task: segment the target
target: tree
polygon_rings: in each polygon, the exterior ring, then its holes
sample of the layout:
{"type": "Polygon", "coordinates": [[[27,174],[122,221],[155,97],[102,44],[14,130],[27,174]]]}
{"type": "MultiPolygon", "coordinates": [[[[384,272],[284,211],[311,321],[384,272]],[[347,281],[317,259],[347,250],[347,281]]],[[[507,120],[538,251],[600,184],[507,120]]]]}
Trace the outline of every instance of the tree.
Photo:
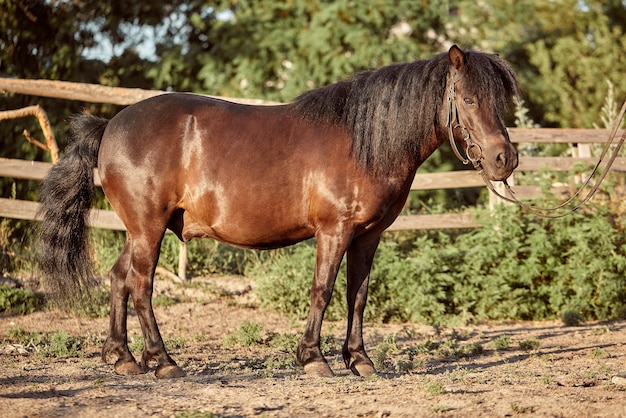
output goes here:
{"type": "Polygon", "coordinates": [[[450,34],[452,39],[471,39],[479,48],[495,51],[506,57],[518,71],[527,95],[532,117],[543,125],[566,127],[590,127],[600,119],[600,111],[608,90],[607,79],[613,83],[617,98],[626,98],[626,79],[621,76],[619,64],[625,61],[626,42],[625,27],[626,5],[623,1],[577,0],[559,0],[547,2],[538,2],[531,0],[486,0],[481,2],[463,1],[460,16],[460,29],[450,34]]]}

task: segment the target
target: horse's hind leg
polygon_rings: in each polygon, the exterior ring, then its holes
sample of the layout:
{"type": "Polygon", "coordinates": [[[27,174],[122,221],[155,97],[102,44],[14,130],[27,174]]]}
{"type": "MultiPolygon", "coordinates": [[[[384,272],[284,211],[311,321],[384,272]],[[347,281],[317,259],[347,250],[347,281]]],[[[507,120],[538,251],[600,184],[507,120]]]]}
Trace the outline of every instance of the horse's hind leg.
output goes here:
{"type": "Polygon", "coordinates": [[[158,363],[155,374],[157,378],[172,378],[184,376],[184,372],[177,365],[166,351],[154,314],[152,306],[153,279],[159,255],[161,241],[165,232],[159,232],[157,236],[151,236],[145,232],[141,235],[129,238],[131,242],[130,259],[130,268],[126,280],[126,285],[131,297],[141,326],[144,339],[144,347],[140,364],[144,371],[148,370],[149,362],[154,360],[158,363]]]}
{"type": "Polygon", "coordinates": [[[347,333],[342,352],[346,366],[356,375],[368,377],[375,373],[374,365],[365,351],[362,333],[363,317],[366,304],[370,272],[374,256],[381,236],[370,237],[364,236],[353,241],[347,252],[347,292],[348,318],[347,333]]]}
{"type": "Polygon", "coordinates": [[[142,373],[141,368],[137,364],[128,347],[127,340],[127,305],[129,294],[128,288],[126,286],[126,279],[130,266],[130,241],[127,240],[122,251],[120,256],[110,272],[111,291],[110,300],[110,328],[109,335],[102,350],[102,360],[106,362],[109,355],[117,356],[117,360],[114,367],[116,372],[123,375],[133,375],[142,373]]]}

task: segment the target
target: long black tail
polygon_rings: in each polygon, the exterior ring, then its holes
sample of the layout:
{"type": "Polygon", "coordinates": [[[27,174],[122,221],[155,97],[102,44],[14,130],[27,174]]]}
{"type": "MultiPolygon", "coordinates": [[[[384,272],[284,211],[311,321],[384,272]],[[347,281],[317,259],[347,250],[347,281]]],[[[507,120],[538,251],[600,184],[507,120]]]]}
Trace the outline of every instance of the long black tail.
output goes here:
{"type": "Polygon", "coordinates": [[[93,171],[96,166],[99,148],[108,120],[92,116],[81,115],[74,118],[70,123],[71,143],[66,153],[52,169],[44,180],[40,195],[41,206],[38,212],[38,219],[41,219],[37,248],[37,259],[42,275],[43,284],[55,303],[66,308],[84,302],[89,298],[95,282],[90,254],[88,227],[89,212],[94,195],[93,171]]]}

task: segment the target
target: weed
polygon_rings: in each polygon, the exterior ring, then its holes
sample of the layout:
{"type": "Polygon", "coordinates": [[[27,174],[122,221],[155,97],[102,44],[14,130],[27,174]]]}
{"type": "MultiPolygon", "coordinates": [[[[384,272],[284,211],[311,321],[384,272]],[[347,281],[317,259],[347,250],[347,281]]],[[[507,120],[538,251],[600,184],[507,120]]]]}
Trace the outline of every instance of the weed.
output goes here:
{"type": "Polygon", "coordinates": [[[484,350],[481,344],[477,343],[471,343],[467,344],[463,344],[458,346],[455,353],[458,357],[464,358],[468,358],[478,356],[482,354],[484,350]]]}
{"type": "Polygon", "coordinates": [[[256,322],[248,321],[244,321],[240,328],[230,335],[223,339],[223,344],[226,346],[242,346],[247,347],[259,344],[262,342],[261,333],[262,329],[262,325],[256,322]]]}
{"type": "Polygon", "coordinates": [[[503,335],[498,337],[491,342],[491,345],[497,350],[506,350],[510,347],[512,340],[512,339],[510,335],[503,335]]]}
{"type": "Polygon", "coordinates": [[[152,298],[152,303],[153,307],[166,307],[171,306],[179,302],[178,301],[178,300],[169,296],[165,295],[161,294],[163,295],[159,295],[152,298]]]}
{"type": "Polygon", "coordinates": [[[606,352],[606,350],[599,348],[594,348],[591,353],[594,358],[598,358],[602,359],[603,358],[607,358],[611,356],[606,352]]]}
{"type": "Polygon", "coordinates": [[[521,350],[528,352],[537,350],[540,346],[540,344],[539,340],[535,337],[531,337],[531,338],[519,342],[519,346],[521,350]]]}
{"type": "Polygon", "coordinates": [[[31,289],[14,288],[7,286],[0,286],[0,312],[4,312],[21,315],[29,314],[35,311],[43,305],[43,299],[41,295],[35,294],[31,289]]]}
{"type": "Polygon", "coordinates": [[[61,358],[78,357],[81,353],[82,342],[80,338],[72,337],[63,331],[59,331],[59,332],[52,334],[46,354],[51,357],[61,358]]]}
{"type": "Polygon", "coordinates": [[[430,379],[426,379],[425,385],[427,393],[434,396],[438,396],[446,393],[444,386],[438,380],[430,379]]]}
{"type": "Polygon", "coordinates": [[[562,313],[561,318],[562,321],[565,326],[570,327],[580,326],[584,321],[584,317],[579,313],[571,310],[567,310],[562,313]]]}
{"type": "Polygon", "coordinates": [[[167,339],[164,341],[166,349],[169,351],[175,349],[182,348],[186,345],[186,340],[182,337],[179,336],[171,339],[167,339]]]}
{"type": "Polygon", "coordinates": [[[128,346],[130,351],[134,353],[138,353],[142,351],[144,347],[144,337],[141,335],[136,335],[138,336],[133,336],[129,338],[128,346]]]}
{"type": "Polygon", "coordinates": [[[436,414],[443,414],[447,412],[452,410],[453,409],[444,405],[435,405],[430,408],[433,413],[436,414]]]}
{"type": "Polygon", "coordinates": [[[396,334],[388,334],[382,342],[376,345],[372,354],[372,360],[374,364],[375,368],[381,370],[389,366],[389,353],[398,349],[396,342],[396,334]]]}
{"type": "Polygon", "coordinates": [[[275,334],[271,336],[268,342],[269,346],[277,349],[283,352],[291,354],[295,354],[296,353],[299,341],[299,336],[294,333],[286,333],[284,334],[275,334]]]}
{"type": "Polygon", "coordinates": [[[526,414],[530,413],[532,414],[535,410],[535,408],[531,406],[522,406],[520,405],[516,402],[512,402],[510,406],[511,406],[511,409],[514,414],[526,414]]]}

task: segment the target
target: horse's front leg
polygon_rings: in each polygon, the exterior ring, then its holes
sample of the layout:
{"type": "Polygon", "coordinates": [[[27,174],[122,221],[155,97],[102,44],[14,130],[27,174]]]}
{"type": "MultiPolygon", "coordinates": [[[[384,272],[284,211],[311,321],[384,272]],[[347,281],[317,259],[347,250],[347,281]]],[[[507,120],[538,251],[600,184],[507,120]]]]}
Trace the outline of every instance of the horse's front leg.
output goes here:
{"type": "Polygon", "coordinates": [[[129,294],[126,284],[126,279],[130,266],[130,241],[127,241],[120,256],[113,267],[110,273],[111,290],[110,299],[110,327],[109,334],[103,347],[101,357],[105,363],[110,355],[115,356],[116,360],[114,368],[116,373],[124,375],[134,375],[142,373],[142,369],[137,364],[128,347],[127,340],[127,305],[129,294]]]}
{"type": "Polygon", "coordinates": [[[362,332],[364,310],[366,306],[370,271],[375,253],[379,243],[380,235],[372,237],[361,237],[353,241],[348,249],[347,256],[347,291],[348,321],[346,339],[343,346],[342,353],[346,366],[356,375],[368,377],[376,373],[373,363],[365,351],[362,332]]]}
{"type": "Polygon", "coordinates": [[[127,279],[127,283],[134,306],[141,326],[144,339],[144,347],[140,364],[143,370],[148,371],[150,361],[157,361],[157,366],[155,374],[157,378],[174,378],[186,375],[183,371],[167,353],[154,314],[151,301],[153,289],[153,278],[159,254],[162,236],[155,240],[141,238],[133,241],[131,257],[131,267],[127,279]]]}
{"type": "Polygon", "coordinates": [[[349,234],[343,233],[327,233],[317,232],[317,248],[316,265],[311,292],[311,304],[304,334],[299,343],[296,359],[298,364],[303,367],[307,374],[319,377],[330,377],[335,376],[321,352],[320,343],[320,335],[324,313],[330,301],[335,281],[340,264],[350,239],[349,234]]]}

